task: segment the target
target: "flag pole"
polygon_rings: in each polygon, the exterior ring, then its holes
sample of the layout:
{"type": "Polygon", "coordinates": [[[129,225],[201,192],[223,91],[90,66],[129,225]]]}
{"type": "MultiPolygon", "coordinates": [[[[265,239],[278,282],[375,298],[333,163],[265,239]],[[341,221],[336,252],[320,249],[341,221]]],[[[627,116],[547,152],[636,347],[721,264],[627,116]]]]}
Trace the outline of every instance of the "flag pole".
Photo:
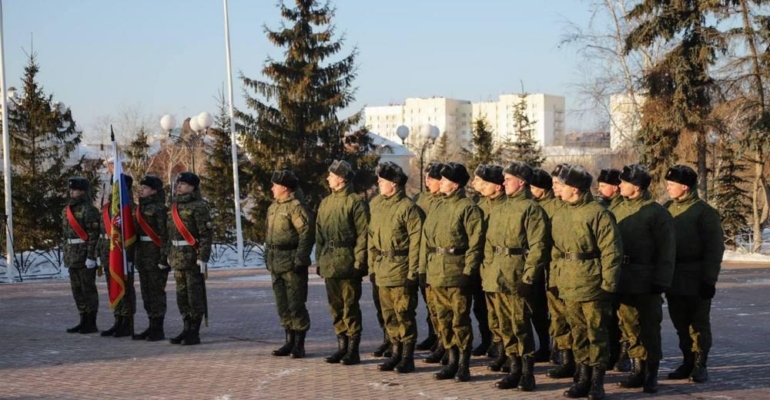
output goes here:
{"type": "Polygon", "coordinates": [[[3,29],[3,23],[2,0],[0,0],[0,83],[1,95],[0,104],[2,111],[3,154],[4,190],[5,197],[6,251],[6,274],[8,283],[14,282],[13,272],[14,266],[13,231],[11,178],[10,143],[10,136],[8,118],[8,94],[6,85],[5,74],[4,40],[3,29]]]}

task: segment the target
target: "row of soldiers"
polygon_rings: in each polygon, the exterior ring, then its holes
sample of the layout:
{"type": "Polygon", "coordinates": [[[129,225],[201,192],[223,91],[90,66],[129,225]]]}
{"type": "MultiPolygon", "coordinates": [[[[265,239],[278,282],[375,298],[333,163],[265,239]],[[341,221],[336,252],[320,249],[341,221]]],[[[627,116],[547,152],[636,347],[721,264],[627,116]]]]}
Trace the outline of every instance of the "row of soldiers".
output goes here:
{"type": "MultiPolygon", "coordinates": [[[[174,344],[194,345],[200,343],[199,331],[206,311],[205,273],[211,252],[212,226],[209,208],[201,197],[199,176],[189,172],[183,172],[177,178],[170,207],[166,206],[162,179],[149,174],[140,181],[138,204],[131,203],[129,215],[121,215],[120,210],[109,201],[103,202],[101,213],[94,205],[90,195],[90,183],[86,178],[78,177],[69,180],[69,202],[62,212],[64,239],[64,264],[69,271],[72,292],[80,317],[80,322],[66,331],[70,333],[98,333],[96,318],[99,304],[96,282],[96,276],[104,274],[113,300],[114,323],[111,328],[101,332],[104,337],[131,337],[136,340],[159,341],[165,339],[164,322],[166,311],[166,285],[170,270],[174,271],[178,307],[184,321],[184,330],[169,341],[174,344]],[[134,315],[137,310],[133,278],[135,269],[139,273],[141,296],[149,321],[147,328],[139,334],[134,334],[134,315]],[[123,247],[127,263],[125,276],[109,266],[111,250],[123,247]],[[135,238],[119,239],[123,220],[132,220],[135,230],[135,238]]],[[[132,193],[133,177],[123,174],[127,192],[132,193]]]]}
{"type": "MultiPolygon", "coordinates": [[[[665,178],[670,201],[660,206],[648,191],[652,178],[644,167],[634,164],[620,170],[603,170],[599,178],[600,200],[591,195],[592,177],[583,167],[560,164],[551,174],[517,161],[505,167],[484,164],[475,169],[473,186],[480,196],[475,202],[464,191],[471,178],[465,166],[458,163],[432,163],[425,171],[427,191],[410,200],[404,192],[407,176],[399,166],[389,162],[380,164],[377,170],[379,193],[368,205],[352,192],[353,169],[346,161],[335,161],[329,168],[328,182],[332,193],[322,201],[315,219],[305,207],[295,174],[288,170],[276,171],[272,177],[274,201],[268,211],[265,250],[280,318],[287,340],[272,355],[302,358],[310,319],[305,306],[310,253],[315,241],[318,274],[323,277],[339,349],[324,360],[329,363],[358,364],[360,359],[362,277],[370,276],[378,315],[390,346],[390,357],[378,369],[406,373],[414,371],[417,293],[421,287],[439,343],[425,361],[436,362],[445,354],[445,366],[433,377],[468,382],[472,339],[471,314],[476,284],[483,289],[489,327],[500,355],[489,366],[490,370],[508,372],[495,386],[530,391],[535,389],[534,364],[536,356],[533,321],[550,319],[549,332],[559,356],[559,365],[547,374],[554,378],[573,378],[574,384],[563,394],[568,398],[604,398],[604,375],[610,364],[610,330],[619,329],[619,347],[633,360],[632,370],[619,386],[656,393],[661,350],[662,294],[666,295],[684,361],[668,378],[702,382],[708,379],[706,364],[711,344],[709,314],[724,248],[718,212],[697,197],[697,175],[691,168],[679,165],[669,168],[665,178]]],[[[549,341],[540,339],[541,350],[549,341]]]]}

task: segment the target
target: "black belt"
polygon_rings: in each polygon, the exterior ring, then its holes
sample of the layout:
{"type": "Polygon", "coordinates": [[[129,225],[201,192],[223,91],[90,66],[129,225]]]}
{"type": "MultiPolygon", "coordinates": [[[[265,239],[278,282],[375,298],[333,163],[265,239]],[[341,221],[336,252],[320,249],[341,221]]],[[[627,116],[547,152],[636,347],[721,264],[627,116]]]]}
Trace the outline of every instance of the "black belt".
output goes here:
{"type": "Polygon", "coordinates": [[[274,250],[285,251],[294,250],[298,248],[298,245],[276,245],[268,244],[267,243],[266,248],[270,250],[274,250]]]}
{"type": "Polygon", "coordinates": [[[381,250],[374,248],[376,249],[372,249],[372,253],[373,252],[375,256],[391,257],[402,256],[406,256],[410,253],[409,252],[408,250],[387,250],[385,251],[381,250]]]}
{"type": "Polygon", "coordinates": [[[528,253],[528,249],[520,248],[511,248],[496,246],[492,246],[492,250],[494,254],[509,255],[525,255],[528,253]]]}
{"type": "Polygon", "coordinates": [[[572,261],[583,261],[587,260],[596,259],[600,257],[600,253],[596,252],[581,253],[575,252],[563,252],[562,255],[564,259],[572,261]]]}
{"type": "Polygon", "coordinates": [[[467,249],[458,248],[450,247],[429,247],[427,251],[434,254],[449,255],[462,255],[466,253],[467,249]]]}
{"type": "Polygon", "coordinates": [[[331,240],[326,243],[326,247],[333,248],[352,248],[356,246],[356,242],[354,241],[337,241],[331,240]]]}

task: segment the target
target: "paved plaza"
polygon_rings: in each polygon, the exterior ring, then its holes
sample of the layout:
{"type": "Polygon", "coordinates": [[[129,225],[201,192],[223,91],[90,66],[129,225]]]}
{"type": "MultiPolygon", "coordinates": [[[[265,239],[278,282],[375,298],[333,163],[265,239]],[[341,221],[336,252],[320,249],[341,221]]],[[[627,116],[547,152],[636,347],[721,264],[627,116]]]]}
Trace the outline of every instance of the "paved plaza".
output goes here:
{"type": "MultiPolygon", "coordinates": [[[[336,348],[322,280],[312,275],[308,302],[312,323],[307,345],[307,358],[297,360],[271,356],[270,352],[283,342],[283,332],[278,324],[268,271],[248,269],[214,271],[208,281],[210,326],[201,330],[202,346],[185,346],[101,337],[97,334],[67,334],[64,329],[78,322],[68,280],[41,281],[0,286],[0,399],[340,399],[489,399],[519,397],[526,399],[557,399],[568,386],[569,381],[544,378],[547,364],[537,364],[537,391],[529,393],[494,388],[494,382],[503,376],[486,370],[487,358],[472,359],[472,382],[435,381],[431,375],[440,368],[421,362],[426,353],[416,354],[417,373],[402,375],[377,370],[378,360],[369,354],[381,339],[381,332],[377,326],[369,283],[365,282],[362,303],[365,319],[362,346],[363,363],[356,366],[328,365],[322,360],[336,348]]],[[[606,382],[608,398],[619,399],[658,397],[670,399],[769,399],[770,393],[770,267],[744,264],[725,265],[721,275],[712,315],[714,346],[709,365],[710,381],[700,385],[662,379],[660,393],[653,396],[616,388],[622,374],[609,373],[606,382]]],[[[664,310],[664,360],[660,366],[663,379],[681,361],[672,327],[664,310]]],[[[169,310],[166,321],[166,336],[176,335],[181,328],[181,319],[177,311],[172,277],[169,282],[169,310]]],[[[100,278],[99,288],[101,305],[98,320],[99,329],[107,329],[112,323],[104,281],[100,278]]],[[[136,318],[138,332],[146,327],[147,320],[140,301],[136,318]]],[[[418,317],[423,335],[425,314],[424,305],[420,303],[418,317]]]]}

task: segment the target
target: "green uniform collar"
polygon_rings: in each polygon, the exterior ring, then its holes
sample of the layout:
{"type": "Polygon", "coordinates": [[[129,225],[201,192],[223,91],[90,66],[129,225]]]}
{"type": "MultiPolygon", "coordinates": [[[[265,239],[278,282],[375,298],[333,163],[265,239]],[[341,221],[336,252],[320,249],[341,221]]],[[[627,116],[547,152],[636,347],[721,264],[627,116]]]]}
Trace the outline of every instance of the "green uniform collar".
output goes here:
{"type": "Polygon", "coordinates": [[[276,203],[280,204],[292,201],[296,199],[295,192],[291,192],[287,197],[281,200],[276,200],[276,203]]]}

